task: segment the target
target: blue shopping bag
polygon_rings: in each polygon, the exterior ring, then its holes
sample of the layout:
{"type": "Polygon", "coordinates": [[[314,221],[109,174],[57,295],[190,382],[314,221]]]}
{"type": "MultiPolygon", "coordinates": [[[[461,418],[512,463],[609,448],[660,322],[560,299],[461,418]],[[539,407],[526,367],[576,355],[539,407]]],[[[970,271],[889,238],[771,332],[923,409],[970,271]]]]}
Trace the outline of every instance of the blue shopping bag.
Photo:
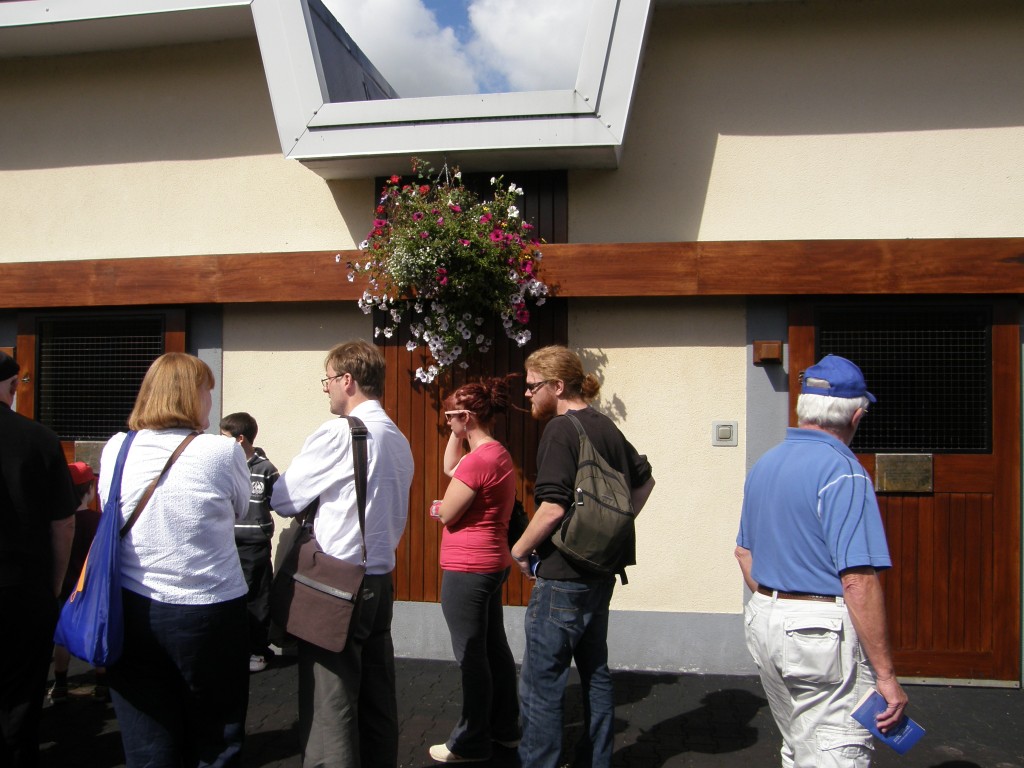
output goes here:
{"type": "Polygon", "coordinates": [[[123,615],[120,566],[120,531],[121,525],[120,502],[121,481],[126,455],[137,432],[130,430],[121,446],[111,480],[110,492],[104,502],[102,515],[94,538],[75,588],[62,608],[54,637],[55,643],[64,646],[74,656],[96,666],[109,666],[119,659],[123,646],[123,615]]]}

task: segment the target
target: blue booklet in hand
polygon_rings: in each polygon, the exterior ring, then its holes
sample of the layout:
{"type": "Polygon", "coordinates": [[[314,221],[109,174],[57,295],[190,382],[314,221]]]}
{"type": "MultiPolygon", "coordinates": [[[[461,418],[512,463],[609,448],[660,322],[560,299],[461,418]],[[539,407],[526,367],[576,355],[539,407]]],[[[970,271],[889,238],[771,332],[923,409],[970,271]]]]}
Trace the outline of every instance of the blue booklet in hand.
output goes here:
{"type": "Polygon", "coordinates": [[[876,689],[872,689],[862,697],[851,716],[872,733],[874,737],[894,750],[902,756],[913,747],[926,732],[919,724],[905,715],[898,725],[889,729],[887,733],[883,733],[877,728],[876,716],[886,710],[888,705],[883,696],[876,689]]]}

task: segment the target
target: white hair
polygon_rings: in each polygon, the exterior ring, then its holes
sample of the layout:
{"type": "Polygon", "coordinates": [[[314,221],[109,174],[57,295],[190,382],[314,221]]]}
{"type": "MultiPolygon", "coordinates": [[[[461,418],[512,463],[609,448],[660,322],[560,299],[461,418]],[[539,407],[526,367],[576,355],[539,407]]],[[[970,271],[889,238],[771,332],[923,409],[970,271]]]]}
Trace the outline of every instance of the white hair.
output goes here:
{"type": "Polygon", "coordinates": [[[799,394],[796,409],[798,424],[811,424],[827,430],[834,431],[845,430],[850,426],[855,412],[859,409],[867,409],[869,402],[868,397],[844,398],[814,394],[799,394]]]}

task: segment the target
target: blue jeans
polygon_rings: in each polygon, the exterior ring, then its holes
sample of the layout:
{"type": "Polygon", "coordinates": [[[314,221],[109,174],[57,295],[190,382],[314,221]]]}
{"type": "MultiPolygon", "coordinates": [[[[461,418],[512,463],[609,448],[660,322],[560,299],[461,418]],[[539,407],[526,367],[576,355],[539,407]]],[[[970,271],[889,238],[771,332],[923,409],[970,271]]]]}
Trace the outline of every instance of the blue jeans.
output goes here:
{"type": "Polygon", "coordinates": [[[514,741],[520,737],[515,661],[508,644],[503,622],[502,586],[509,572],[508,568],[491,574],[444,571],[441,594],[441,607],[451,635],[453,651],[461,671],[463,699],[461,717],[446,743],[449,750],[462,757],[485,758],[491,756],[491,740],[514,741]]]}
{"type": "Polygon", "coordinates": [[[523,720],[523,737],[519,747],[520,764],[532,768],[555,768],[559,765],[563,738],[563,698],[571,662],[575,660],[581,681],[585,727],[585,735],[577,747],[576,764],[604,768],[611,766],[614,726],[614,696],[611,676],[607,663],[607,636],[610,601],[614,587],[614,576],[595,581],[561,581],[538,578],[534,585],[525,618],[526,643],[520,677],[520,703],[523,720]]]}
{"type": "Polygon", "coordinates": [[[209,766],[239,766],[248,700],[248,653],[245,597],[215,604],[183,605],[160,603],[124,589],[125,648],[121,659],[109,668],[108,678],[125,751],[127,768],[142,766],[149,768],[209,766]]]}

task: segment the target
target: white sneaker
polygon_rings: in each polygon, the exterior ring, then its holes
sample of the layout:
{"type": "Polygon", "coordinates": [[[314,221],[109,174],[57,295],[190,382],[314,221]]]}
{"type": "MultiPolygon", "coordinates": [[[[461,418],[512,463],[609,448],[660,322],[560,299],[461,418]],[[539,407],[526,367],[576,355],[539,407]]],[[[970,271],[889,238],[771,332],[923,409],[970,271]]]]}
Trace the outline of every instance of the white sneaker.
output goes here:
{"type": "Polygon", "coordinates": [[[438,762],[443,763],[483,762],[487,762],[491,758],[483,757],[476,758],[468,757],[462,757],[450,751],[445,744],[432,745],[429,749],[429,754],[432,759],[438,762]]]}
{"type": "Polygon", "coordinates": [[[249,671],[252,673],[260,672],[266,669],[267,665],[265,657],[261,655],[251,655],[249,662],[249,671]]]}

